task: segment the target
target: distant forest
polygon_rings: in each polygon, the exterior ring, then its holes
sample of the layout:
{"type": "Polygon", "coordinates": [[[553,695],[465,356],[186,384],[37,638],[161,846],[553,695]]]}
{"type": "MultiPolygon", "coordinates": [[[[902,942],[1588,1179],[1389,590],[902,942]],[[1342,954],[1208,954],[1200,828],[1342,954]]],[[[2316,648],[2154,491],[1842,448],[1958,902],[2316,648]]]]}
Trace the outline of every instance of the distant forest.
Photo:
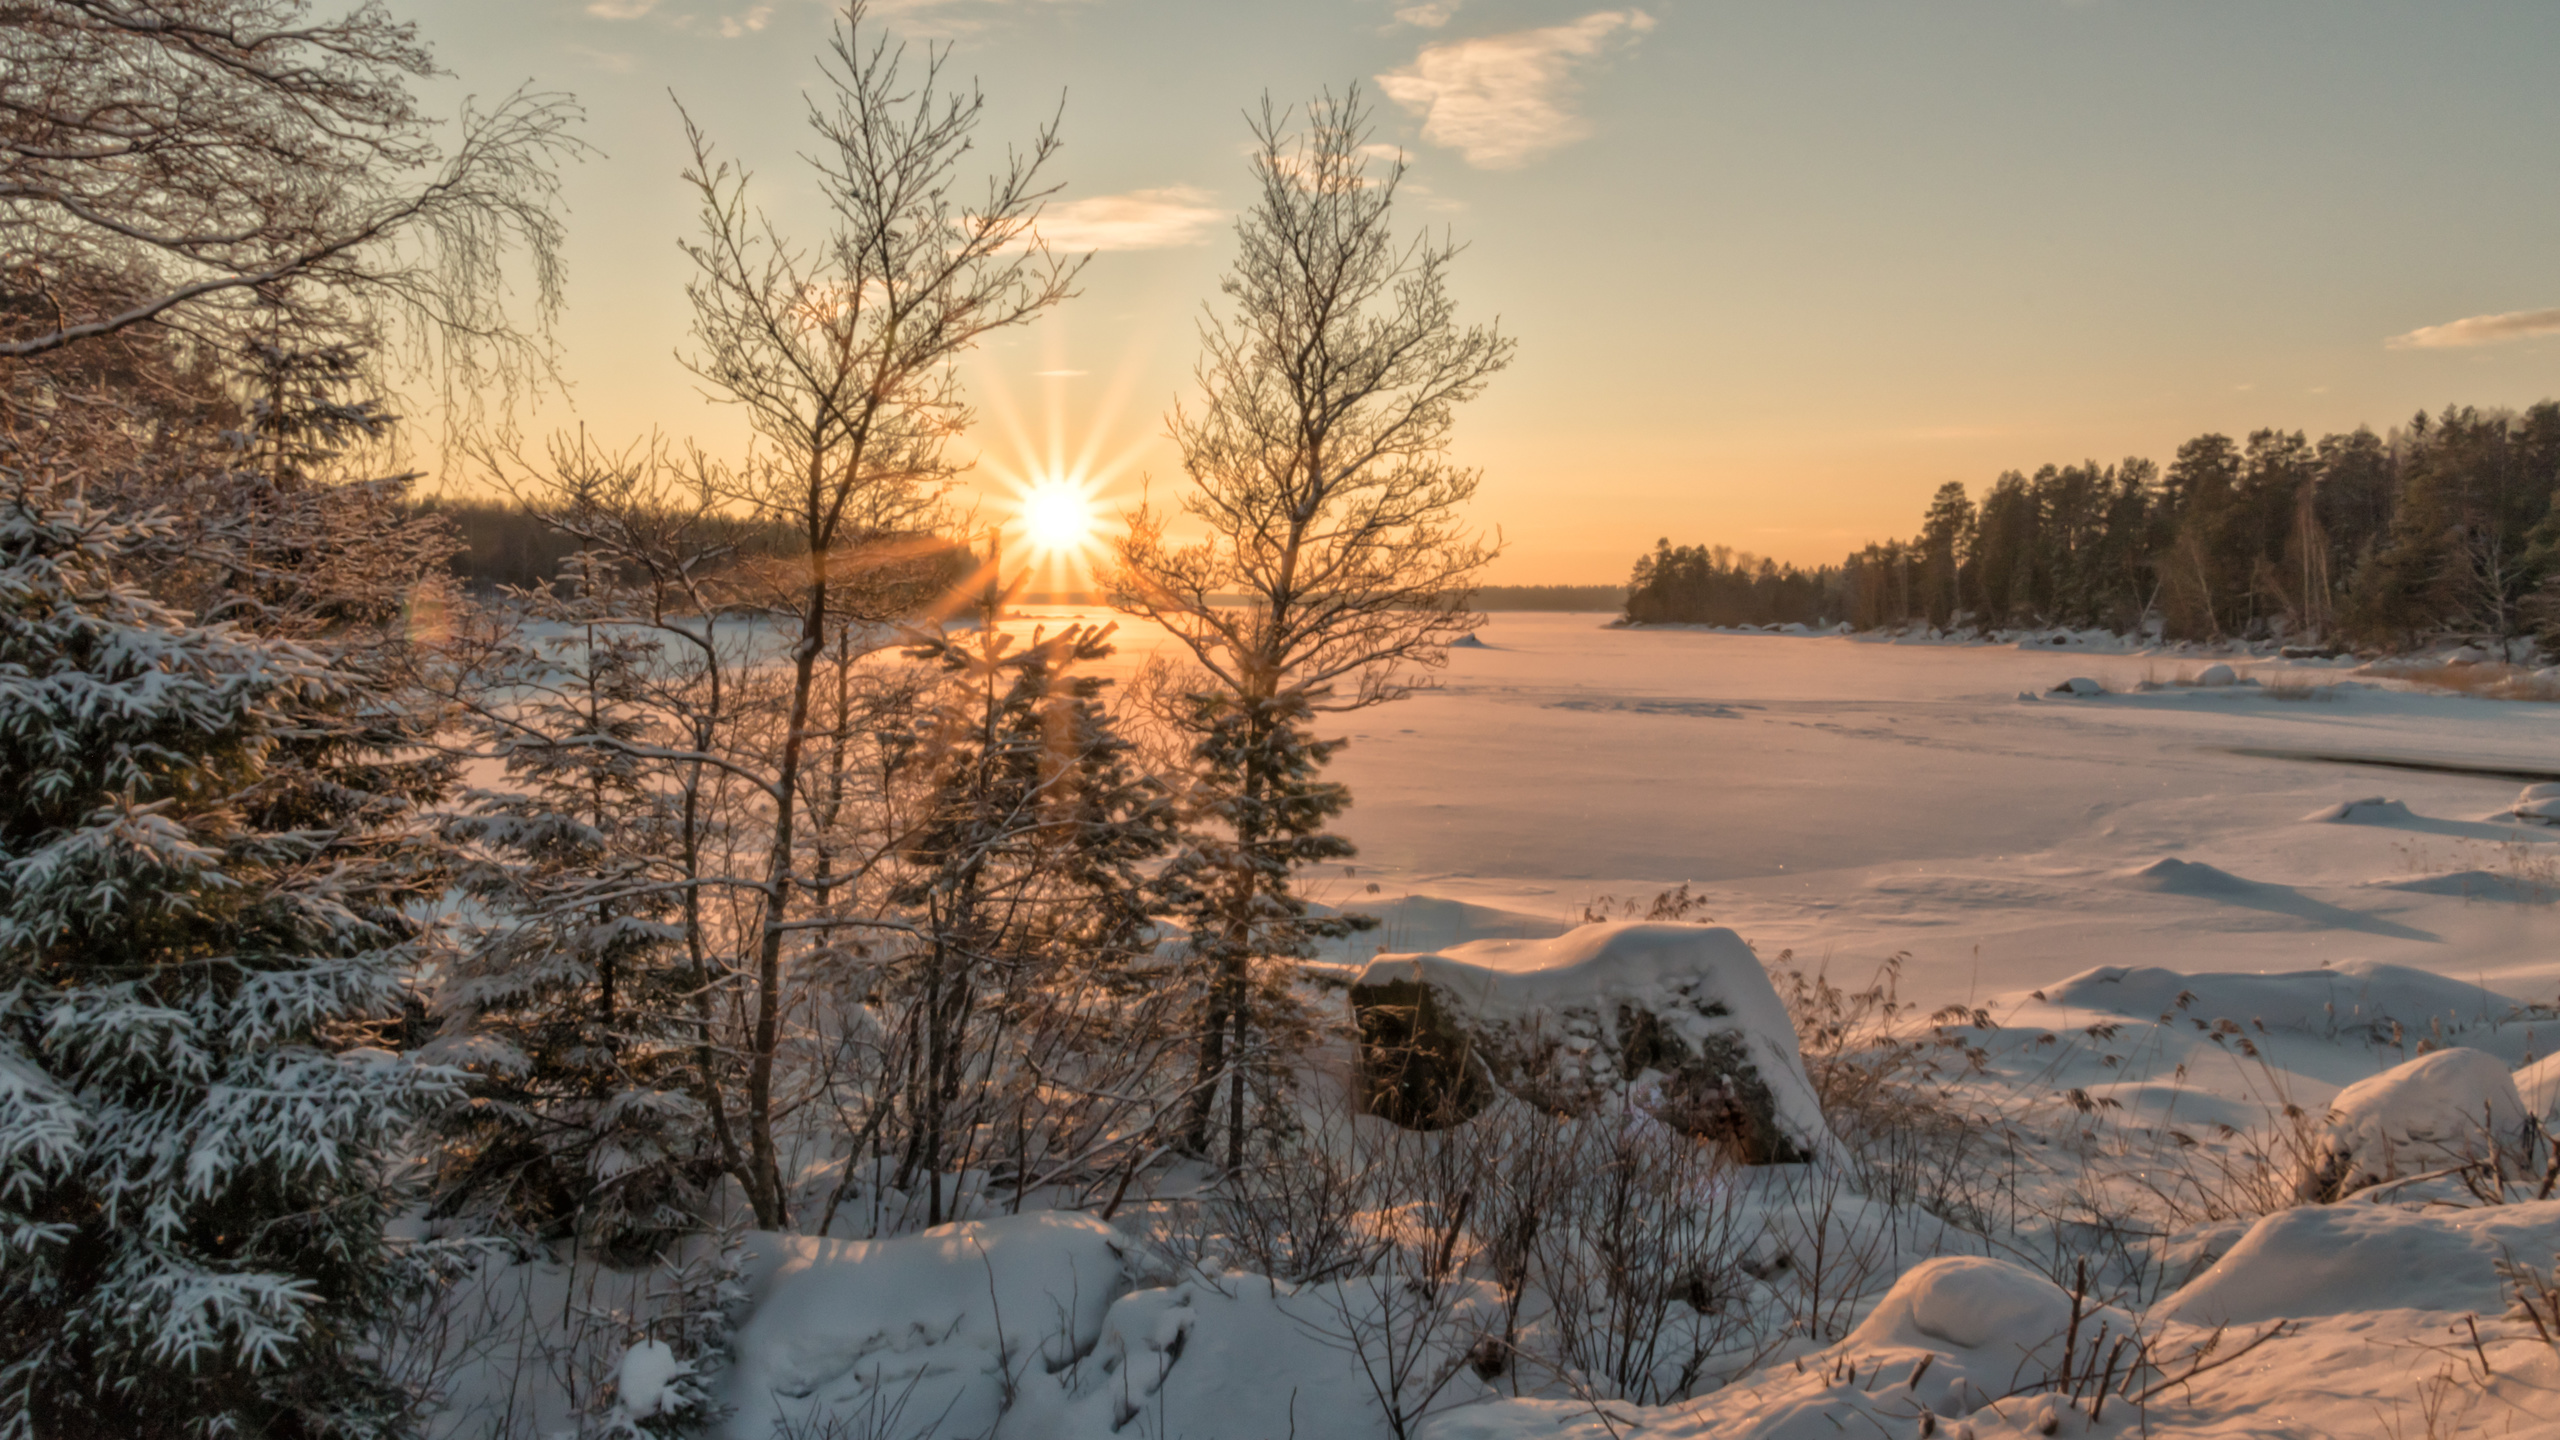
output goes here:
{"type": "Polygon", "coordinates": [[[1617,585],[1489,585],[1477,587],[1472,596],[1476,609],[1487,611],[1568,611],[1603,612],[1619,610],[1626,601],[1627,589],[1617,585]]]}
{"type": "Polygon", "coordinates": [[[1958,481],[1940,487],[1912,539],[1872,542],[1837,565],[1800,570],[1722,546],[1672,546],[1667,539],[1636,562],[1623,609],[1629,621],[1727,624],[1848,623],[1862,629],[1924,624],[1941,628],[2101,627],[2129,633],[2153,625],[2170,639],[2254,638],[2400,647],[2447,635],[2560,638],[2560,405],[2547,400],[2521,412],[2454,406],[2379,436],[2367,427],[2310,441],[2302,431],[2257,430],[2242,444],[2215,433],[2185,442],[2165,470],[2146,458],[2002,473],[1977,502],[1958,481]]]}
{"type": "MultiPolygon", "coordinates": [[[[511,503],[495,500],[458,500],[438,498],[421,503],[420,509],[443,517],[454,526],[464,546],[452,559],[453,569],[471,591],[486,595],[503,587],[528,588],[559,575],[561,562],[578,549],[576,542],[553,529],[537,515],[511,503]]],[[[1628,593],[1618,585],[1494,585],[1479,587],[1472,598],[1478,610],[1616,612],[1628,593]]],[[[796,543],[785,528],[736,521],[734,541],[743,555],[796,554],[796,543]]],[[[1024,604],[1085,603],[1086,595],[1041,593],[1019,597],[1024,604]]],[[[974,562],[955,546],[947,566],[953,584],[966,575],[974,562]]]]}
{"type": "MultiPolygon", "coordinates": [[[[417,510],[439,516],[451,523],[463,544],[450,563],[468,590],[485,596],[502,588],[528,588],[558,578],[562,562],[580,548],[577,540],[556,530],[539,515],[513,503],[496,500],[458,500],[438,497],[421,502],[417,510]]],[[[694,518],[697,525],[723,531],[721,542],[734,546],[739,558],[786,557],[804,553],[795,529],[779,523],[706,516],[694,518]]],[[[957,584],[975,565],[964,548],[953,544],[936,568],[938,579],[957,584]]]]}

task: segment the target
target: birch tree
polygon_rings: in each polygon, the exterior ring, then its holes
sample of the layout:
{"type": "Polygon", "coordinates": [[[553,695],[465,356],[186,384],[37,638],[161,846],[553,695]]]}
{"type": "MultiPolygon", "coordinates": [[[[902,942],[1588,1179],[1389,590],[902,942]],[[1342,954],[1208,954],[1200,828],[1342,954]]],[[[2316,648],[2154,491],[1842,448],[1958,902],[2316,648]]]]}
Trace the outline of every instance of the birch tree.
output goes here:
{"type": "Polygon", "coordinates": [[[1210,847],[1194,860],[1195,938],[1207,969],[1199,1025],[1199,1079],[1186,1139],[1205,1154],[1217,1092],[1227,1096],[1229,1165],[1241,1161],[1258,961],[1296,956],[1341,922],[1311,920],[1290,893],[1288,873],[1309,861],[1349,855],[1348,844],[1321,836],[1321,821],[1346,803],[1313,779],[1334,748],[1305,734],[1313,715],[1395,700],[1446,659],[1445,646],[1480,623],[1467,604],[1473,581],[1497,550],[1460,518],[1479,478],[1448,455],[1456,410],[1511,360],[1514,344],[1491,325],[1461,325],[1447,278],[1461,247],[1442,236],[1399,237],[1391,218],[1404,163],[1372,161],[1367,105],[1357,87],[1312,101],[1298,130],[1266,100],[1252,124],[1255,201],[1237,225],[1238,256],[1202,326],[1197,403],[1176,408],[1169,425],[1190,483],[1175,512],[1141,508],[1119,549],[1114,601],[1164,625],[1198,666],[1192,721],[1199,736],[1210,847]]]}
{"type": "Polygon", "coordinates": [[[752,766],[770,837],[760,873],[755,948],[741,963],[751,998],[743,1113],[748,1158],[743,1182],[761,1227],[783,1228],[787,1203],[774,1135],[776,1066],[786,1005],[786,967],[795,935],[828,922],[805,912],[826,881],[802,868],[809,784],[826,740],[824,659],[851,646],[847,627],[887,618],[864,602],[866,576],[928,523],[933,502],[963,467],[945,448],[970,420],[954,362],[990,332],[1025,323],[1070,296],[1079,263],[1052,255],[1035,230],[1059,138],[1046,124],[978,187],[963,171],[985,102],[945,80],[948,47],[928,48],[918,60],[868,26],[866,5],[848,4],[822,63],[827,85],[809,104],[810,168],[827,229],[806,245],[786,237],[751,204],[749,173],[721,159],[703,129],[686,117],[701,230],[684,246],[693,264],[694,345],[683,357],[719,399],[744,409],[759,449],[719,478],[724,497],[792,528],[803,547],[793,563],[773,568],[761,606],[784,631],[787,678],[771,752],[752,766]]]}

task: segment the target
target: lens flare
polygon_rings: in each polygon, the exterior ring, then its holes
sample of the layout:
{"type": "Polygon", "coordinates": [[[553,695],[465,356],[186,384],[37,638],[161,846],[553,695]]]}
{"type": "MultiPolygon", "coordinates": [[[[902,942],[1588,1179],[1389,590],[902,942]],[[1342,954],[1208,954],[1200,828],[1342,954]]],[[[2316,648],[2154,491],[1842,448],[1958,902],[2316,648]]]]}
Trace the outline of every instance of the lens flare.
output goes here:
{"type": "Polygon", "coordinates": [[[1054,477],[1036,481],[1021,498],[1017,520],[1022,533],[1034,550],[1051,555],[1080,555],[1094,549],[1098,522],[1094,501],[1086,487],[1066,478],[1054,477]]]}

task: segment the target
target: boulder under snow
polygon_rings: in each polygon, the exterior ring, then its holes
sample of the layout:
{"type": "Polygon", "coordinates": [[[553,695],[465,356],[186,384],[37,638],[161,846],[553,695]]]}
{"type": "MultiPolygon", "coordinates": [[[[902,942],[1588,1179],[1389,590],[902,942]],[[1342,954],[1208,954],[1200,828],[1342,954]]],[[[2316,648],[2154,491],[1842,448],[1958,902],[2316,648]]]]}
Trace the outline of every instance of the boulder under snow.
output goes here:
{"type": "Polygon", "coordinates": [[[1664,922],[1587,924],[1550,940],[1484,940],[1425,954],[1380,954],[1363,969],[1350,993],[1361,1035],[1365,1106],[1372,1112],[1411,1128],[1433,1128],[1469,1119],[1502,1092],[1553,1113],[1579,1116],[1613,1103],[1632,1103],[1690,1134],[1717,1140],[1744,1163],[1785,1163],[1805,1158],[1830,1141],[1820,1107],[1802,1064],[1792,1022],[1758,958],[1739,936],[1724,927],[1664,922]]]}
{"type": "Polygon", "coordinates": [[[2477,1162],[2503,1164],[2509,1174],[2528,1161],[2526,1110],[2509,1067],[2491,1055],[2463,1047],[2428,1053],[2346,1087],[2333,1101],[2296,1178],[2302,1200],[2326,1203],[2383,1182],[2477,1162]]]}
{"type": "Polygon", "coordinates": [[[2519,819],[2532,823],[2545,825],[2560,824],[2560,783],[2543,782],[2525,785],[2510,809],[2510,813],[2519,819]]]}

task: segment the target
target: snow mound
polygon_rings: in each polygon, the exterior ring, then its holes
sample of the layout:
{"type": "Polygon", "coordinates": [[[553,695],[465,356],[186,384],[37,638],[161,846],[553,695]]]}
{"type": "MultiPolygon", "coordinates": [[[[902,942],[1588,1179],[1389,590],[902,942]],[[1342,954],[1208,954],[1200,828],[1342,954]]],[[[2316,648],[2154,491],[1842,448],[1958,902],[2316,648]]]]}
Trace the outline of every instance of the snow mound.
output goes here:
{"type": "Polygon", "coordinates": [[[2118,874],[2119,881],[2134,888],[2164,893],[2214,896],[2248,892],[2261,888],[2260,882],[2249,881],[2209,864],[2165,857],[2147,864],[2118,874]]]}
{"type": "Polygon", "coordinates": [[[2508,812],[2520,819],[2539,824],[2560,824],[2560,784],[2544,782],[2526,785],[2508,812]]]}
{"type": "Polygon", "coordinates": [[[2560,1123],[2560,1054],[2546,1057],[2515,1072],[2513,1080],[2528,1113],[2543,1118],[2547,1124],[2560,1123]]]}
{"type": "Polygon", "coordinates": [[[2281,915],[2324,928],[2352,930],[2404,939],[2434,940],[2435,936],[2399,924],[2381,916],[2333,904],[2288,885],[2246,879],[2206,863],[2168,857],[2114,874],[2113,882],[2127,888],[2159,894],[2180,896],[2281,915]]]}
{"type": "Polygon", "coordinates": [[[1358,1279],[1296,1287],[1241,1273],[1166,1288],[1136,1291],[1111,1306],[1095,1350],[1048,1385],[1034,1378],[1000,1434],[1044,1440],[1259,1440],[1289,1433],[1332,1440],[1393,1440],[1395,1433],[1353,1353],[1355,1338],[1372,1344],[1389,1319],[1406,1319],[1417,1362],[1400,1398],[1408,1411],[1481,1402],[1492,1392],[1460,1359],[1481,1329],[1499,1329],[1502,1307],[1498,1291],[1488,1282],[1466,1282],[1450,1302],[1448,1319],[1434,1326],[1411,1324],[1412,1302],[1396,1293],[1394,1280],[1358,1279]],[[1450,1382],[1428,1400],[1416,1393],[1446,1372],[1450,1382]]]}
{"type": "Polygon", "coordinates": [[[2373,887],[2422,894],[2455,896],[2467,899],[2533,904],[2547,903],[2560,898],[2560,893],[2538,884],[2489,871],[2470,869],[2412,879],[2374,882],[2373,887]]]}
{"type": "Polygon", "coordinates": [[[2053,1004],[2148,1019],[2181,1012],[2198,1019],[2227,1018],[2326,1034],[2348,1027],[2387,1030],[2393,1020],[2420,1029],[2426,1019],[2443,1016],[2466,1022],[2483,1017],[2503,1017],[2519,1003],[2475,984],[2408,967],[2358,960],[2323,969],[2265,974],[2200,972],[2191,974],[2159,967],[2096,967],[2046,988],[2043,994],[2053,1004]]]}
{"type": "MultiPolygon", "coordinates": [[[[1578,1402],[1515,1400],[1458,1409],[1430,1419],[1419,1432],[1427,1440],[1616,1440],[1638,1434],[1670,1440],[1836,1440],[1840,1435],[2017,1437],[2057,1434],[2075,1415],[2056,1395],[2031,1393],[2060,1367],[2072,1320],[2072,1297],[2043,1276],[2011,1261],[1945,1256],[1906,1270],[1849,1337],[1793,1366],[1773,1365],[1741,1383],[1697,1401],[1654,1409],[1578,1402]]],[[[2092,1307],[2082,1312],[2076,1340],[2079,1354],[2133,1332],[2134,1320],[2120,1309],[2092,1307]]],[[[2082,1420],[2069,1433],[2088,1433],[2082,1420]]]]}
{"type": "Polygon", "coordinates": [[[2308,1207],[2278,1212],[2260,1219],[2215,1265],[2163,1302],[2153,1317],[2197,1325],[2254,1325],[2273,1319],[2365,1314],[2380,1308],[2500,1314],[2507,1306],[2493,1265],[2504,1253],[2540,1258],[2560,1248],[2560,1200],[2458,1210],[2361,1204],[2308,1207]]]}
{"type": "Polygon", "coordinates": [[[2498,1159],[2521,1165],[2525,1140],[2525,1108],[2508,1067],[2490,1054],[2467,1048],[2451,1048],[2422,1055],[2349,1086],[2337,1095],[2296,1178],[2297,1193],[2305,1200],[2327,1203],[2375,1184],[2477,1160],[2498,1159]]]}
{"type": "Polygon", "coordinates": [[[1049,1212],[943,1226],[898,1239],[856,1242],[758,1234],[748,1268],[752,1315],[737,1332],[721,1399],[733,1410],[726,1429],[737,1440],[765,1440],[776,1434],[870,1433],[883,1416],[902,1416],[919,1433],[987,1435],[1003,1413],[1007,1390],[1092,1350],[1111,1304],[1123,1287],[1128,1241],[1108,1225],[1087,1216],[1049,1212]]]}
{"type": "Polygon", "coordinates": [[[2215,663],[2205,667],[2196,677],[2194,683],[2199,686],[2212,687],[2230,686],[2237,682],[2238,676],[2234,668],[2226,663],[2215,663]]]}
{"type": "Polygon", "coordinates": [[[2314,811],[2302,817],[2302,823],[2399,824],[2415,819],[2403,801],[2374,796],[2339,803],[2314,811]]]}
{"type": "MultiPolygon", "coordinates": [[[[1979,1407],[1986,1398],[2007,1395],[2060,1368],[2074,1317],[2072,1296],[2044,1275],[2011,1261],[1990,1257],[1950,1256],[1927,1260],[1906,1270],[1833,1353],[1862,1360],[1859,1369],[1872,1370],[1896,1357],[1929,1358],[1922,1394],[1932,1398],[1932,1408],[1956,1416],[1979,1407]]],[[[2084,1347],[2102,1331],[2117,1337],[2133,1333],[2136,1324],[2124,1310],[2087,1304],[2079,1316],[2078,1344],[2084,1347]]]]}
{"type": "Polygon", "coordinates": [[[2093,678],[2083,676],[2069,678],[2054,686],[2051,693],[2066,694],[2076,697],[2085,698],[2100,696],[2106,693],[2104,686],[2093,678]]]}
{"type": "Polygon", "coordinates": [[[2069,1320],[2070,1296],[2043,1275],[2009,1261],[1985,1257],[1945,1257],[1926,1261],[1906,1271],[1843,1343],[1860,1349],[1888,1346],[1935,1350],[1953,1346],[1967,1350],[1999,1345],[2023,1354],[2060,1337],[2069,1320]]]}
{"type": "MultiPolygon", "coordinates": [[[[1496,1086],[1552,1111],[1582,1115],[1613,1101],[1631,1101],[1699,1134],[1730,1125],[1739,1148],[1759,1159],[1825,1148],[1832,1140],[1800,1058],[1792,1022],[1755,952],[1730,928],[1670,922],[1614,922],[1584,925],[1551,939],[1485,939],[1433,953],[1380,955],[1362,970],[1351,993],[1361,1018],[1373,1109],[1393,1090],[1430,1089],[1446,1099],[1482,1065],[1496,1086]]],[[[1419,1091],[1394,1102],[1422,1114],[1433,1107],[1419,1091]]]]}
{"type": "Polygon", "coordinates": [[[1310,914],[1362,913],[1379,919],[1379,930],[1337,941],[1319,941],[1318,950],[1328,959],[1339,957],[1364,963],[1374,955],[1372,934],[1392,937],[1398,949],[1409,952],[1440,951],[1467,942],[1495,939],[1550,939],[1573,927],[1568,921],[1421,893],[1393,897],[1362,897],[1345,901],[1338,907],[1310,903],[1310,914]]]}
{"type": "Polygon", "coordinates": [[[616,1383],[617,1404],[623,1416],[634,1421],[672,1414],[684,1407],[678,1382],[695,1373],[691,1365],[679,1360],[666,1342],[653,1339],[634,1344],[625,1352],[619,1364],[616,1383]]]}

